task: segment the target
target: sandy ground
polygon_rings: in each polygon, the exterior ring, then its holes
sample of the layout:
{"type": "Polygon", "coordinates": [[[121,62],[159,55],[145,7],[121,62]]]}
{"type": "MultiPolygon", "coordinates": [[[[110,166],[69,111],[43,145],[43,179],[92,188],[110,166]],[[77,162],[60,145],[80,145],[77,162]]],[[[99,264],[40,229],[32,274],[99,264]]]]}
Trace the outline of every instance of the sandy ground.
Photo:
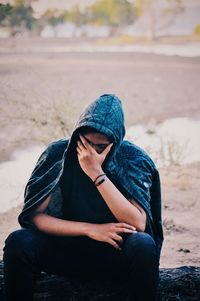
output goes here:
{"type": "MultiPolygon", "coordinates": [[[[85,105],[91,100],[104,93],[111,92],[116,93],[123,101],[126,119],[126,125],[130,126],[137,123],[154,124],[175,117],[190,117],[199,119],[200,115],[199,105],[200,85],[200,58],[189,58],[158,56],[149,54],[108,53],[21,53],[0,53],[0,88],[1,92],[0,101],[1,105],[0,116],[0,162],[8,159],[13,149],[41,142],[47,143],[64,135],[64,127],[71,130],[77,117],[85,105]]],[[[200,162],[183,166],[174,166],[160,169],[163,200],[163,217],[165,237],[161,258],[161,267],[171,267],[185,265],[200,265],[200,226],[199,219],[200,205],[199,201],[200,189],[199,183],[200,177],[200,162]]],[[[8,234],[15,229],[19,228],[17,217],[21,209],[20,206],[0,215],[0,256],[1,258],[4,241],[8,234]]]]}

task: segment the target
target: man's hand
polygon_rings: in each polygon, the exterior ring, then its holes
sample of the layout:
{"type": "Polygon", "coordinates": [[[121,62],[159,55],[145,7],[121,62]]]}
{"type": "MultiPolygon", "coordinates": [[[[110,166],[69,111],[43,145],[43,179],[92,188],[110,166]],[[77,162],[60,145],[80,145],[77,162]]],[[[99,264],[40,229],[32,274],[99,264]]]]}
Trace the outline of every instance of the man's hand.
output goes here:
{"type": "Polygon", "coordinates": [[[125,223],[119,222],[121,223],[116,223],[96,224],[90,224],[87,234],[89,238],[99,241],[108,243],[117,249],[121,249],[119,245],[123,243],[123,240],[119,233],[132,233],[137,232],[135,227],[132,226],[126,223],[125,223]]]}
{"type": "Polygon", "coordinates": [[[78,160],[83,171],[94,181],[94,180],[99,174],[103,173],[102,167],[101,166],[110,150],[113,144],[109,144],[103,152],[99,154],[95,150],[86,140],[82,135],[78,135],[80,136],[80,140],[78,140],[77,145],[78,160]]]}

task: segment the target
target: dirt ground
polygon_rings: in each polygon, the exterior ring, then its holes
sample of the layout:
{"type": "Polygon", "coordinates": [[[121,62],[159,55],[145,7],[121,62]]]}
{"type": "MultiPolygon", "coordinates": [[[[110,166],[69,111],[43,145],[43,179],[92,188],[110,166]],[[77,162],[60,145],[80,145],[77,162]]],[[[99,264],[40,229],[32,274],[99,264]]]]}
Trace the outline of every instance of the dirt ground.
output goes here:
{"type": "MultiPolygon", "coordinates": [[[[65,128],[70,132],[79,114],[87,103],[104,93],[115,93],[122,99],[125,113],[127,127],[138,123],[151,124],[160,122],[169,118],[182,117],[200,118],[200,107],[199,103],[200,87],[200,58],[171,57],[147,54],[115,53],[58,53],[22,52],[18,49],[16,53],[7,53],[2,46],[0,56],[0,88],[1,92],[0,101],[1,106],[0,113],[0,162],[7,160],[15,148],[41,143],[47,143],[54,139],[59,138],[68,133],[65,128]]],[[[199,240],[200,232],[199,214],[200,210],[199,196],[200,192],[200,162],[182,166],[173,166],[160,169],[163,201],[163,219],[165,235],[165,239],[161,256],[161,267],[172,267],[184,265],[200,265],[200,244],[199,240]]],[[[17,222],[17,217],[22,207],[20,206],[0,215],[0,257],[2,257],[4,241],[8,234],[19,226],[17,222]]]]}

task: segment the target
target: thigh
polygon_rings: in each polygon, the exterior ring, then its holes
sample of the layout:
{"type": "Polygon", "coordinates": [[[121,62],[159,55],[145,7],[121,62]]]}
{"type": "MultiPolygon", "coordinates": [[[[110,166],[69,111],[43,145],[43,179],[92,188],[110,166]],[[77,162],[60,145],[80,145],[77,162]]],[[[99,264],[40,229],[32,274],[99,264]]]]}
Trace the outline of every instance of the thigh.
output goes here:
{"type": "Polygon", "coordinates": [[[43,271],[54,274],[71,275],[100,275],[109,276],[117,275],[125,268],[123,252],[118,251],[112,246],[107,243],[94,240],[84,236],[73,236],[59,237],[45,234],[37,230],[27,229],[20,229],[10,234],[6,241],[5,249],[5,253],[11,257],[19,258],[24,257],[26,260],[27,264],[31,264],[34,269],[32,270],[43,271]]]}
{"type": "Polygon", "coordinates": [[[83,276],[87,275],[104,276],[117,276],[125,270],[126,266],[125,258],[123,252],[117,250],[112,246],[107,243],[101,242],[85,237],[80,236],[76,237],[48,237],[48,248],[43,250],[41,266],[42,270],[49,272],[54,272],[59,274],[70,275],[83,276]]]}
{"type": "Polygon", "coordinates": [[[30,229],[25,228],[14,231],[10,234],[5,241],[4,254],[4,260],[5,266],[13,266],[14,263],[19,266],[23,264],[26,267],[30,267],[29,269],[32,271],[48,271],[54,273],[61,271],[67,261],[69,262],[68,267],[69,270],[73,262],[71,256],[73,255],[72,248],[67,248],[67,245],[60,245],[63,239],[50,235],[41,232],[36,229],[30,229]]]}

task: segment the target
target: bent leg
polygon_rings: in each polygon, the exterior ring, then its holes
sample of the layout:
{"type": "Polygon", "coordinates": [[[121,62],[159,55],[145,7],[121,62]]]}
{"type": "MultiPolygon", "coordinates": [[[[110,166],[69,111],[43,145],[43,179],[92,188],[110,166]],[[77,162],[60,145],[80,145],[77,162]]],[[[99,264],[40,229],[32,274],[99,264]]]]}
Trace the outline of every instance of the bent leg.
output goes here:
{"type": "Polygon", "coordinates": [[[21,301],[26,300],[33,301],[33,286],[36,275],[42,271],[49,273],[63,275],[83,276],[90,275],[102,275],[105,277],[106,271],[113,266],[112,262],[112,258],[116,260],[115,255],[120,256],[120,252],[115,250],[113,247],[106,243],[99,242],[86,237],[58,237],[45,234],[35,230],[25,229],[20,229],[10,234],[5,242],[4,253],[4,272],[6,301],[20,300],[21,301]]]}
{"type": "Polygon", "coordinates": [[[37,231],[26,229],[21,229],[10,234],[5,243],[4,252],[4,267],[6,301],[21,300],[33,300],[33,284],[34,276],[41,271],[57,274],[83,276],[87,273],[106,276],[104,275],[109,274],[118,276],[121,275],[124,279],[128,279],[130,294],[134,301],[154,301],[158,282],[158,271],[159,259],[157,255],[157,250],[153,240],[147,233],[141,233],[129,234],[124,241],[122,252],[118,251],[108,244],[92,240],[86,237],[66,237],[62,238],[46,235],[37,231]]]}
{"type": "Polygon", "coordinates": [[[155,301],[156,299],[157,290],[159,277],[159,258],[156,245],[152,237],[146,233],[139,232],[128,235],[127,239],[125,240],[123,248],[123,252],[128,261],[129,265],[128,278],[128,284],[131,300],[138,301],[142,301],[146,300],[151,301],[155,301]]]}
{"type": "Polygon", "coordinates": [[[33,299],[33,283],[35,275],[39,273],[40,271],[38,263],[39,262],[40,250],[45,247],[45,241],[42,236],[39,232],[26,229],[21,229],[11,233],[8,237],[5,242],[3,261],[4,261],[4,274],[5,288],[6,300],[10,301],[17,300],[31,300],[33,299]]]}

